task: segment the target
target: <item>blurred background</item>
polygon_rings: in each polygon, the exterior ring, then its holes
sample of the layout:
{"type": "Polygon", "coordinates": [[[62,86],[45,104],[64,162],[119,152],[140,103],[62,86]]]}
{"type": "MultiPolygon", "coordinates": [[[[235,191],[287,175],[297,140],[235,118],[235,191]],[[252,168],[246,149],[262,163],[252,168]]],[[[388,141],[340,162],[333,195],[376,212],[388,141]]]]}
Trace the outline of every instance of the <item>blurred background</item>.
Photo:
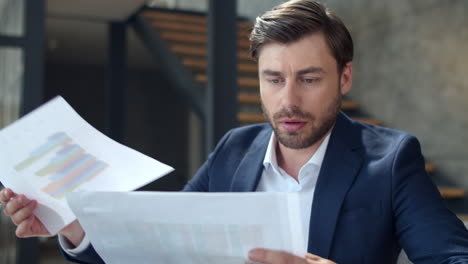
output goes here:
{"type": "MultiPolygon", "coordinates": [[[[63,96],[86,121],[115,140],[174,167],[176,172],[146,186],[142,190],[179,190],[196,171],[224,133],[232,127],[265,121],[261,114],[256,65],[247,55],[249,31],[256,16],[283,2],[275,0],[161,0],[154,1],[133,0],[0,0],[0,129],[57,95],[63,96]]],[[[404,0],[382,1],[360,0],[323,0],[324,4],[340,16],[351,31],[355,44],[354,75],[353,89],[343,102],[342,108],[348,115],[361,121],[404,130],[420,138],[426,162],[426,169],[438,186],[450,209],[465,220],[468,207],[465,191],[468,187],[468,73],[468,2],[463,0],[404,0]]],[[[59,253],[55,238],[43,239],[15,239],[13,226],[2,214],[0,221],[0,263],[65,263],[59,253]]]]}

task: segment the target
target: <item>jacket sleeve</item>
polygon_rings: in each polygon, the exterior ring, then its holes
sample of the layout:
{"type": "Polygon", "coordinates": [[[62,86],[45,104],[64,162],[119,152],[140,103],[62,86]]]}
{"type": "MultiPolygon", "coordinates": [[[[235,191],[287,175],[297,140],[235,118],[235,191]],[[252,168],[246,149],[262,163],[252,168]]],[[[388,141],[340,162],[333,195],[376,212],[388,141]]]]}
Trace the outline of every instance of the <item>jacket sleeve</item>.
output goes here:
{"type": "Polygon", "coordinates": [[[220,141],[213,152],[209,156],[207,160],[201,167],[193,177],[185,186],[182,191],[193,192],[209,192],[209,186],[211,171],[212,164],[215,163],[219,153],[224,150],[224,148],[232,133],[232,130],[226,133],[220,141]]]}
{"type": "Polygon", "coordinates": [[[438,190],[431,181],[424,168],[424,159],[421,153],[420,145],[416,138],[407,135],[401,142],[395,154],[392,170],[392,197],[396,234],[400,244],[406,252],[410,260],[416,264],[426,263],[468,263],[468,231],[460,220],[449,210],[445,206],[438,190]]]}
{"type": "Polygon", "coordinates": [[[77,256],[72,256],[68,254],[61,248],[60,249],[62,253],[63,256],[69,261],[77,263],[88,264],[103,264],[105,263],[97,253],[91,244],[84,250],[84,251],[79,254],[75,255],[77,256]]]}

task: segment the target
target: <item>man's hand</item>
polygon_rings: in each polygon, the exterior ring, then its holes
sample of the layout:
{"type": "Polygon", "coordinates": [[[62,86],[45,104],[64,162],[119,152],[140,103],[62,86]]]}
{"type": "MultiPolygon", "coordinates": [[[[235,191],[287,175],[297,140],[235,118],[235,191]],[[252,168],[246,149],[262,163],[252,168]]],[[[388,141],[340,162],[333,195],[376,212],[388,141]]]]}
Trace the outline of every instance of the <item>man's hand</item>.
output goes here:
{"type": "Polygon", "coordinates": [[[29,237],[42,236],[50,236],[50,234],[41,222],[37,219],[33,213],[37,206],[37,201],[28,199],[23,195],[16,194],[10,189],[6,188],[0,191],[0,201],[3,205],[4,209],[3,210],[5,215],[10,217],[13,223],[17,226],[16,231],[16,235],[21,238],[29,237]]]}
{"type": "Polygon", "coordinates": [[[305,256],[307,263],[312,264],[336,264],[336,263],[330,260],[322,258],[316,255],[309,253],[308,252],[305,256]]]}
{"type": "MultiPolygon", "coordinates": [[[[21,194],[15,194],[10,188],[5,188],[0,191],[0,201],[3,205],[4,214],[10,217],[13,223],[17,226],[16,231],[16,236],[21,238],[32,237],[47,237],[51,235],[40,220],[33,214],[38,205],[37,201],[28,199],[27,197],[21,194]]],[[[80,224],[79,224],[77,219],[60,231],[70,242],[76,246],[80,243],[84,236],[84,232],[80,224]]]]}
{"type": "Polygon", "coordinates": [[[249,253],[249,259],[254,262],[266,264],[337,264],[334,262],[309,253],[306,254],[304,258],[299,257],[289,253],[282,251],[269,250],[265,249],[258,248],[256,249],[252,249],[249,253]]]}

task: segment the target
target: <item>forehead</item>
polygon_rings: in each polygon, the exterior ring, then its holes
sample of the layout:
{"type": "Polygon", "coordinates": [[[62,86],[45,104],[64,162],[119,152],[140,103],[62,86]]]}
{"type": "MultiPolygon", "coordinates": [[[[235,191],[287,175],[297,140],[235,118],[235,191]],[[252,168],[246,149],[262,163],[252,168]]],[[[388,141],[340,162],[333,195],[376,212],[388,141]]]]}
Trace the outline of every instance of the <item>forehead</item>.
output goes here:
{"type": "Polygon", "coordinates": [[[308,35],[294,42],[285,44],[277,42],[266,43],[261,49],[259,53],[258,62],[259,70],[261,71],[266,69],[271,70],[285,71],[289,69],[297,70],[310,67],[318,67],[327,70],[334,68],[336,69],[336,61],[332,54],[322,33],[317,33],[308,35]]]}

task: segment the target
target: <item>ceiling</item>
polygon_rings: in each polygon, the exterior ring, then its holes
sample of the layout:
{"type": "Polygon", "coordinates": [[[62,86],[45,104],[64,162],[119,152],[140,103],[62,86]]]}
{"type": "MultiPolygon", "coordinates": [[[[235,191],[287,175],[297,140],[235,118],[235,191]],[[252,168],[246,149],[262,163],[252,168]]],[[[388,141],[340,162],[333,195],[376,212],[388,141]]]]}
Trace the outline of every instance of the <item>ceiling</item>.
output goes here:
{"type": "Polygon", "coordinates": [[[145,0],[78,0],[80,1],[72,0],[47,0],[47,15],[56,15],[72,17],[82,17],[91,19],[106,20],[121,20],[125,19],[139,9],[145,2],[145,0]]]}
{"type": "MultiPolygon", "coordinates": [[[[124,21],[145,4],[146,0],[47,0],[46,23],[46,55],[48,61],[54,63],[104,65],[107,63],[108,43],[108,32],[109,22],[116,21],[124,21]]],[[[128,57],[130,66],[141,67],[150,67],[152,63],[145,49],[131,29],[129,27],[128,34],[128,57]]]]}

